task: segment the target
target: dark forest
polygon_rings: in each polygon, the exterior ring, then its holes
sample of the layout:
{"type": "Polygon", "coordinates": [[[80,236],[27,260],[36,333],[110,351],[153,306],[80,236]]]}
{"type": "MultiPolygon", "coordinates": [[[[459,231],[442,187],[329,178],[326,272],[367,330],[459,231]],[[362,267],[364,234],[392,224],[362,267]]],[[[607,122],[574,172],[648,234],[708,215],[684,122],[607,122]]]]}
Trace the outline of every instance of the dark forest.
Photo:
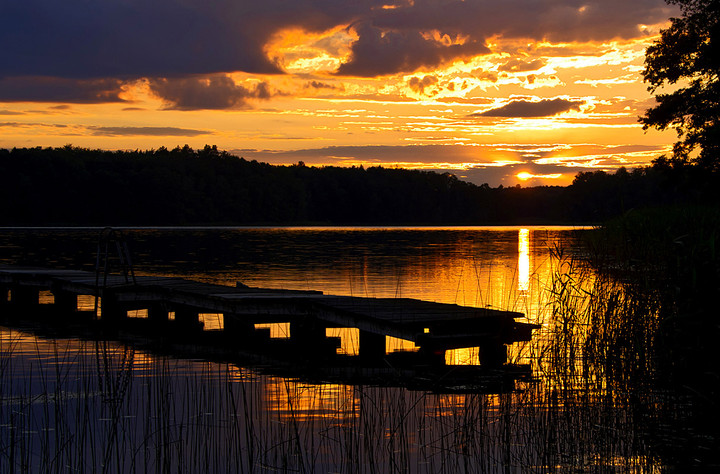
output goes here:
{"type": "Polygon", "coordinates": [[[309,167],[301,163],[290,166],[275,166],[234,156],[209,145],[198,151],[188,147],[142,151],[102,151],[67,146],[62,148],[18,148],[0,151],[0,173],[4,182],[0,189],[1,225],[99,225],[430,225],[556,224],[585,224],[599,222],[637,208],[665,205],[717,202],[716,180],[697,168],[657,163],[653,166],[615,172],[593,171],[578,174],[569,187],[492,187],[464,182],[452,174],[379,167],[309,167]]]}

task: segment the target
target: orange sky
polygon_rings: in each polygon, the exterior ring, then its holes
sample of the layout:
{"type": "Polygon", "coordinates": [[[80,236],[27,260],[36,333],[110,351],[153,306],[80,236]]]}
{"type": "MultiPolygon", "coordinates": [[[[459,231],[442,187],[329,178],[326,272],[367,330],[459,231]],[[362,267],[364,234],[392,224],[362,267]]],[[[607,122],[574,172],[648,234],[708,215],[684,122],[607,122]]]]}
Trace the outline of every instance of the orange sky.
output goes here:
{"type": "Polygon", "coordinates": [[[210,4],[196,0],[159,0],[149,5],[139,0],[108,0],[99,6],[80,1],[29,0],[0,8],[8,27],[1,32],[0,64],[9,65],[0,72],[0,148],[70,145],[109,149],[145,149],[188,144],[196,149],[210,143],[243,157],[278,164],[393,166],[448,171],[473,182],[506,185],[569,184],[577,171],[643,165],[667,150],[675,134],[643,131],[636,119],[653,101],[641,79],[644,51],[674,12],[661,0],[617,1],[534,0],[484,1],[401,0],[384,2],[328,0],[302,1],[268,0],[259,5],[243,0],[221,0],[210,4]]]}

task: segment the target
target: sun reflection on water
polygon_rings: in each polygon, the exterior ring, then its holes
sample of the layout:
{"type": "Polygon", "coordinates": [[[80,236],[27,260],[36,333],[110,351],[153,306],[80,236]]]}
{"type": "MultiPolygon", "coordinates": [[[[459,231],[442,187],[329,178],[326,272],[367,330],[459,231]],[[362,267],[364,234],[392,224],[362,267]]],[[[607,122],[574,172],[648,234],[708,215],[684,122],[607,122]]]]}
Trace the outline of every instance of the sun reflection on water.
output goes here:
{"type": "Polygon", "coordinates": [[[529,229],[523,228],[518,231],[518,291],[525,295],[530,289],[530,233],[529,229]]]}

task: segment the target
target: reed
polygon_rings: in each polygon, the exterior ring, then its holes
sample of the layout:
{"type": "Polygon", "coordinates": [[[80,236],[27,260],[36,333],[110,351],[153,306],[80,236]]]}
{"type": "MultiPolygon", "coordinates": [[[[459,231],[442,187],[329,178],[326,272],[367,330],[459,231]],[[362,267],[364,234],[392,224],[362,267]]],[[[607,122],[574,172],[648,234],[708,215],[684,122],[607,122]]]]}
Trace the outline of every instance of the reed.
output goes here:
{"type": "Polygon", "coordinates": [[[50,340],[11,333],[11,337],[29,344],[16,344],[2,382],[2,419],[11,421],[2,428],[2,472],[67,472],[269,472],[541,472],[579,468],[624,470],[628,466],[635,468],[648,458],[637,455],[638,433],[623,401],[590,391],[571,390],[568,383],[558,390],[550,378],[528,382],[520,391],[506,394],[438,394],[386,387],[313,384],[256,373],[227,364],[182,360],[138,352],[116,343],[50,340]]]}
{"type": "MultiPolygon", "coordinates": [[[[315,383],[270,375],[233,364],[181,359],[146,352],[113,342],[43,338],[3,327],[0,332],[0,472],[332,472],[355,473],[414,472],[452,473],[599,472],[659,472],[688,460],[676,452],[698,437],[683,434],[695,409],[687,397],[666,389],[660,353],[667,344],[661,334],[674,323],[667,318],[681,306],[653,283],[658,274],[632,279],[632,272],[619,271],[621,259],[594,258],[594,265],[558,246],[550,257],[554,266],[546,290],[535,302],[509,291],[504,301],[493,301],[489,294],[472,293],[476,300],[525,310],[530,320],[544,324],[537,338],[521,349],[517,358],[532,361],[535,376],[510,393],[435,393],[392,387],[315,383]],[[597,262],[605,262],[607,271],[598,271],[597,262]]],[[[490,279],[478,263],[468,271],[478,279],[490,279]]],[[[637,270],[639,259],[626,260],[637,270]]],[[[462,290],[472,291],[469,279],[462,290]]],[[[531,274],[531,285],[541,284],[531,274]]]]}

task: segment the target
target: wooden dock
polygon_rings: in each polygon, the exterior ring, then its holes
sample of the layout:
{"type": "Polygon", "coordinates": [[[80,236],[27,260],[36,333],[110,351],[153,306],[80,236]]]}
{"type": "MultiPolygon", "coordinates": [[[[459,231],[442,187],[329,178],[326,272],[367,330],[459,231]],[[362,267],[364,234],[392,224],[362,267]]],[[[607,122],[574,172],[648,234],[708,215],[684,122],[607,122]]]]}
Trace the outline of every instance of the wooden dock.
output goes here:
{"type": "Polygon", "coordinates": [[[386,336],[412,341],[419,349],[413,356],[416,361],[433,365],[444,364],[445,350],[467,347],[479,347],[481,366],[498,368],[507,362],[507,345],[530,340],[536,325],[518,321],[523,315],[519,313],[430,302],[412,299],[372,298],[324,295],[320,292],[250,288],[241,284],[226,286],[166,277],[100,275],[93,272],[8,266],[0,266],[0,314],[5,309],[14,313],[32,314],[35,307],[46,306],[56,323],[64,321],[97,325],[109,331],[138,326],[136,319],[129,317],[129,311],[146,310],[143,324],[147,331],[164,334],[179,334],[190,339],[205,333],[199,314],[220,312],[223,316],[222,339],[230,346],[260,348],[269,340],[269,333],[255,326],[270,323],[290,323],[289,341],[294,353],[308,359],[330,356],[336,352],[338,341],[326,336],[326,328],[357,328],[359,332],[359,360],[370,364],[382,361],[386,356],[386,336]],[[79,311],[78,300],[82,295],[98,298],[100,311],[79,311]],[[52,304],[40,305],[41,292],[52,293],[52,304]]]}

